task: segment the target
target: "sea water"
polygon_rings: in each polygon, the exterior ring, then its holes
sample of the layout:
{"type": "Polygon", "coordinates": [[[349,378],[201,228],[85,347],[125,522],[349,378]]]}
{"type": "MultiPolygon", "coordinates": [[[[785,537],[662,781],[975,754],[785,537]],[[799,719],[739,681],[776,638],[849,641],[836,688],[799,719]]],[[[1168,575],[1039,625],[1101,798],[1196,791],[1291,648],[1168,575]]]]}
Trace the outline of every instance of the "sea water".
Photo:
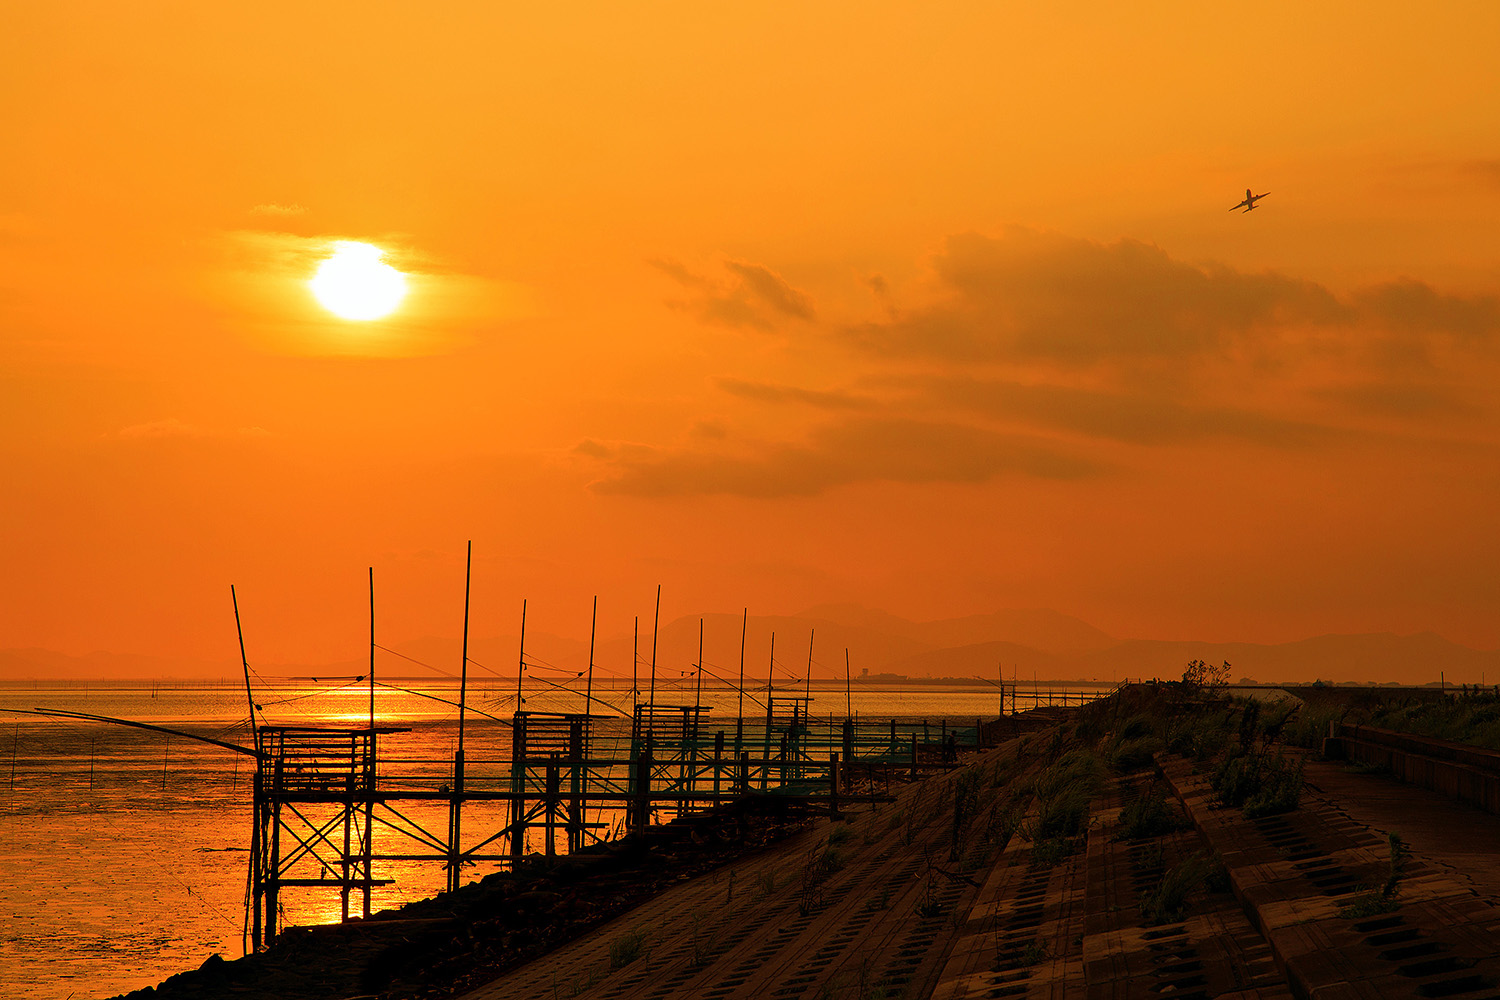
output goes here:
{"type": "MultiPolygon", "coordinates": [[[[120,725],[0,712],[0,982],[8,998],[98,998],[138,989],[199,965],[212,954],[238,958],[248,944],[246,912],[253,759],[195,739],[120,725]]],[[[56,709],[146,723],[243,746],[252,746],[246,689],[230,683],[40,684],[0,683],[0,709],[56,709]]],[[[380,775],[403,773],[438,786],[458,745],[457,684],[398,681],[375,688],[376,725],[409,731],[380,736],[380,775]]],[[[947,718],[962,726],[1000,713],[999,689],[991,685],[953,686],[813,683],[811,710],[818,717],[915,720],[947,718]]],[[[362,728],[369,724],[369,688],[336,681],[256,687],[257,720],[266,725],[362,728]]],[[[514,683],[487,682],[467,686],[464,748],[471,774],[500,773],[511,748],[508,722],[517,704],[514,683]]],[[[437,861],[376,862],[374,876],[395,881],[372,891],[375,912],[442,890],[446,873],[437,861]]],[[[732,730],[741,706],[740,692],[718,685],[700,690],[682,681],[657,689],[657,704],[702,704],[709,709],[705,731],[732,730]]],[[[336,922],[342,907],[336,890],[285,890],[283,925],[336,922]]],[[[600,733],[628,734],[632,697],[628,680],[596,686],[591,713],[616,717],[600,733]]],[[[583,712],[585,695],[534,682],[522,695],[530,712],[583,712]]],[[[445,833],[446,805],[407,803],[401,809],[418,827],[445,833]]],[[[500,829],[505,819],[478,806],[466,813],[465,830],[500,829]]],[[[747,719],[763,718],[765,689],[753,689],[742,703],[747,719]]],[[[1020,709],[1059,696],[1061,688],[1022,692],[1020,709]]],[[[805,695],[808,689],[777,683],[776,698],[805,695]]],[[[376,833],[377,849],[390,851],[395,833],[376,833]]],[[[480,863],[465,878],[480,878],[498,866],[480,863]]],[[[350,909],[361,912],[357,892],[350,909]]]]}

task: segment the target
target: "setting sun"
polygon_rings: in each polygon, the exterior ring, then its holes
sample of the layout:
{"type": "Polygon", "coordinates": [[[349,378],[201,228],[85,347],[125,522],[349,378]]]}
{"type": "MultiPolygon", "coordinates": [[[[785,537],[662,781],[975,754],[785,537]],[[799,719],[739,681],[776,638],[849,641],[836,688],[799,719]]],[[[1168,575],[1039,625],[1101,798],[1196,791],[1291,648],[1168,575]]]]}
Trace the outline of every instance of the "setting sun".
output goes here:
{"type": "Polygon", "coordinates": [[[314,295],[325,308],[341,318],[351,320],[370,320],[383,318],[396,309],[407,292],[406,275],[380,260],[386,252],[370,244],[352,241],[337,241],[332,255],[322,262],[309,284],[314,295]]]}

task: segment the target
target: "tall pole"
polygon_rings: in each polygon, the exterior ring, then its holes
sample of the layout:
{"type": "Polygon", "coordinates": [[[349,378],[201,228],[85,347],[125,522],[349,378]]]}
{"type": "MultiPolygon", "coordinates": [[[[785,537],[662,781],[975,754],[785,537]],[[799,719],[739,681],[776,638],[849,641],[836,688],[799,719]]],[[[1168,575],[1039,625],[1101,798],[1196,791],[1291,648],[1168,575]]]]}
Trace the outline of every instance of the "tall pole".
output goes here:
{"type": "Polygon", "coordinates": [[[469,661],[467,653],[470,608],[472,549],[472,541],[469,541],[467,550],[462,643],[461,683],[459,707],[458,752],[460,760],[462,759],[465,733],[465,710],[467,665],[469,661]]]}
{"type": "Polygon", "coordinates": [[[846,658],[846,718],[852,718],[852,698],[849,651],[847,646],[845,650],[846,658]]]}
{"type": "Polygon", "coordinates": [[[369,701],[369,724],[372,735],[372,750],[373,744],[375,721],[375,615],[373,577],[373,566],[368,570],[369,582],[370,638],[368,679],[369,701]]]}
{"type": "Polygon", "coordinates": [[[638,648],[639,636],[639,616],[634,616],[634,624],[632,654],[632,697],[633,711],[639,702],[638,670],[639,662],[638,648]]]}
{"type": "Polygon", "coordinates": [[[744,693],[744,674],[746,639],[748,619],[748,608],[745,607],[742,618],[742,636],[739,665],[737,724],[736,732],[735,753],[737,760],[741,751],[744,715],[743,709],[744,693]]]}
{"type": "Polygon", "coordinates": [[[248,660],[246,656],[240,614],[238,610],[235,588],[231,584],[231,595],[234,611],[238,639],[242,662],[252,736],[255,743],[257,751],[259,751],[255,710],[249,675],[248,660]]]}
{"type": "Polygon", "coordinates": [[[768,668],[768,677],[766,690],[769,698],[772,689],[774,670],[774,630],[770,635],[770,654],[768,668]]]}
{"type": "Polygon", "coordinates": [[[516,711],[520,712],[524,703],[523,690],[523,679],[525,666],[524,657],[524,640],[526,621],[527,601],[523,598],[523,605],[520,629],[520,641],[518,658],[517,701],[516,711]]]}
{"type": "Polygon", "coordinates": [[[466,573],[461,658],[461,682],[459,708],[458,746],[455,757],[453,792],[450,800],[449,891],[457,891],[461,882],[461,817],[463,798],[464,770],[464,751],[467,665],[469,661],[467,654],[470,610],[472,556],[472,541],[468,542],[466,554],[466,573]]]}
{"type": "MultiPolygon", "coordinates": [[[[657,654],[661,586],[659,583],[657,591],[653,627],[650,693],[649,702],[654,719],[654,699],[656,676],[657,654]]],[[[652,727],[654,731],[654,721],[652,727]]]]}
{"type": "MultiPolygon", "coordinates": [[[[245,651],[242,627],[235,589],[231,584],[231,595],[242,662],[252,736],[256,751],[257,768],[253,781],[253,808],[249,866],[250,870],[252,921],[252,949],[258,952],[262,941],[262,900],[264,896],[263,847],[260,836],[263,804],[262,797],[261,749],[255,715],[255,707],[250,683],[248,661],[245,651]]],[[[14,750],[13,752],[12,785],[14,780],[14,750]]]]}
{"type": "Polygon", "coordinates": [[[810,630],[808,664],[806,682],[805,695],[808,702],[808,707],[810,710],[810,685],[813,655],[813,641],[815,633],[815,629],[810,630]]]}
{"type": "Polygon", "coordinates": [[[696,669],[697,677],[695,696],[695,710],[701,707],[701,694],[703,667],[704,619],[700,617],[700,634],[696,669]]]}
{"type": "Polygon", "coordinates": [[[695,693],[695,706],[692,721],[692,737],[690,751],[690,778],[689,791],[695,790],[697,781],[696,764],[698,755],[701,708],[701,693],[703,669],[702,661],[704,634],[704,619],[700,616],[700,633],[696,673],[697,673],[697,683],[695,693]]]}
{"type": "Polygon", "coordinates": [[[594,665],[595,641],[597,621],[597,594],[593,600],[593,610],[591,622],[591,630],[587,685],[586,690],[586,715],[591,714],[591,696],[594,665]]]}
{"type": "Polygon", "coordinates": [[[371,841],[376,777],[377,750],[375,726],[375,622],[373,576],[373,567],[369,567],[370,618],[370,659],[368,672],[369,690],[370,753],[368,797],[364,805],[363,871],[364,883],[362,890],[362,916],[368,919],[371,915],[371,888],[373,845],[371,841]]]}
{"type": "Polygon", "coordinates": [[[770,656],[768,666],[768,676],[766,692],[766,721],[763,753],[764,761],[761,774],[761,786],[764,790],[768,782],[771,739],[771,734],[774,721],[773,711],[774,699],[772,692],[774,672],[774,630],[770,636],[770,656]]]}

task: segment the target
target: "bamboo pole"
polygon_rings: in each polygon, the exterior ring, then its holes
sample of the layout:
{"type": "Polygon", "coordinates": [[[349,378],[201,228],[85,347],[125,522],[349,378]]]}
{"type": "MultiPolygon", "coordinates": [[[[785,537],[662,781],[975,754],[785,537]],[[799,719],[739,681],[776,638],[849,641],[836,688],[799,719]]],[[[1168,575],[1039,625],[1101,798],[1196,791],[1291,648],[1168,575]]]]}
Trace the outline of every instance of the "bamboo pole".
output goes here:
{"type": "Polygon", "coordinates": [[[735,749],[736,757],[740,753],[742,744],[744,714],[743,710],[744,692],[744,670],[746,639],[748,620],[748,608],[744,608],[742,619],[742,637],[740,653],[739,669],[737,723],[735,749]]]}
{"type": "Polygon", "coordinates": [[[656,679],[657,652],[661,587],[659,583],[657,590],[653,626],[650,690],[649,697],[649,704],[651,708],[652,722],[651,729],[654,733],[654,699],[656,679]]]}
{"type": "Polygon", "coordinates": [[[597,594],[593,599],[593,608],[591,622],[591,629],[586,696],[586,715],[591,715],[592,691],[592,686],[594,667],[595,642],[597,622],[597,594]]]}
{"type": "Polygon", "coordinates": [[[364,826],[362,844],[363,879],[362,894],[362,917],[369,918],[372,912],[371,888],[373,844],[373,812],[378,754],[375,720],[375,614],[373,576],[373,567],[369,567],[370,626],[369,699],[369,722],[370,726],[367,798],[364,803],[364,826]]]}
{"type": "Polygon", "coordinates": [[[523,606],[521,619],[519,652],[518,657],[517,702],[516,711],[520,712],[524,703],[523,690],[523,678],[525,666],[524,655],[524,641],[527,605],[527,601],[523,597],[523,606]]]}
{"type": "Polygon", "coordinates": [[[461,883],[461,834],[464,781],[464,756],[468,635],[470,610],[472,555],[472,540],[467,545],[462,644],[461,682],[459,704],[458,744],[454,760],[453,792],[450,802],[450,824],[449,853],[450,857],[449,890],[456,891],[461,883]]]}
{"type": "Polygon", "coordinates": [[[849,650],[846,646],[845,652],[846,666],[846,717],[852,718],[852,685],[850,673],[850,667],[849,650]]]}

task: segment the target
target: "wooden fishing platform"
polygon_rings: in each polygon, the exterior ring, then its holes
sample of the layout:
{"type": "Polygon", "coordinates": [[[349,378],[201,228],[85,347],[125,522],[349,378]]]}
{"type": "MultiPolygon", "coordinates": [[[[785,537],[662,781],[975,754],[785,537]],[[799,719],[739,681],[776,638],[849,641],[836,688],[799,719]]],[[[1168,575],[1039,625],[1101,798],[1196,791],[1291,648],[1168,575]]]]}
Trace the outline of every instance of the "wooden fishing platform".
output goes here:
{"type": "Polygon", "coordinates": [[[766,721],[735,719],[732,728],[711,728],[703,706],[639,704],[627,735],[600,735],[597,715],[519,711],[512,716],[509,759],[465,759],[461,750],[449,761],[402,759],[399,765],[380,767],[379,738],[405,730],[375,727],[352,729],[263,726],[257,728],[251,866],[252,941],[256,948],[275,939],[285,890],[337,890],[343,918],[349,920],[355,894],[362,916],[370,916],[372,889],[392,882],[374,875],[379,861],[430,862],[445,867],[450,891],[461,884],[465,868],[483,862],[503,868],[526,859],[533,838],[546,858],[567,853],[744,796],[795,798],[801,807],[835,816],[852,800],[887,800],[891,785],[954,766],[958,748],[973,749],[996,735],[994,722],[970,726],[810,717],[807,698],[770,699],[766,721]],[[470,832],[465,827],[465,807],[498,804],[505,819],[470,832]],[[439,832],[412,815],[409,802],[446,805],[447,831],[439,832]]]}

